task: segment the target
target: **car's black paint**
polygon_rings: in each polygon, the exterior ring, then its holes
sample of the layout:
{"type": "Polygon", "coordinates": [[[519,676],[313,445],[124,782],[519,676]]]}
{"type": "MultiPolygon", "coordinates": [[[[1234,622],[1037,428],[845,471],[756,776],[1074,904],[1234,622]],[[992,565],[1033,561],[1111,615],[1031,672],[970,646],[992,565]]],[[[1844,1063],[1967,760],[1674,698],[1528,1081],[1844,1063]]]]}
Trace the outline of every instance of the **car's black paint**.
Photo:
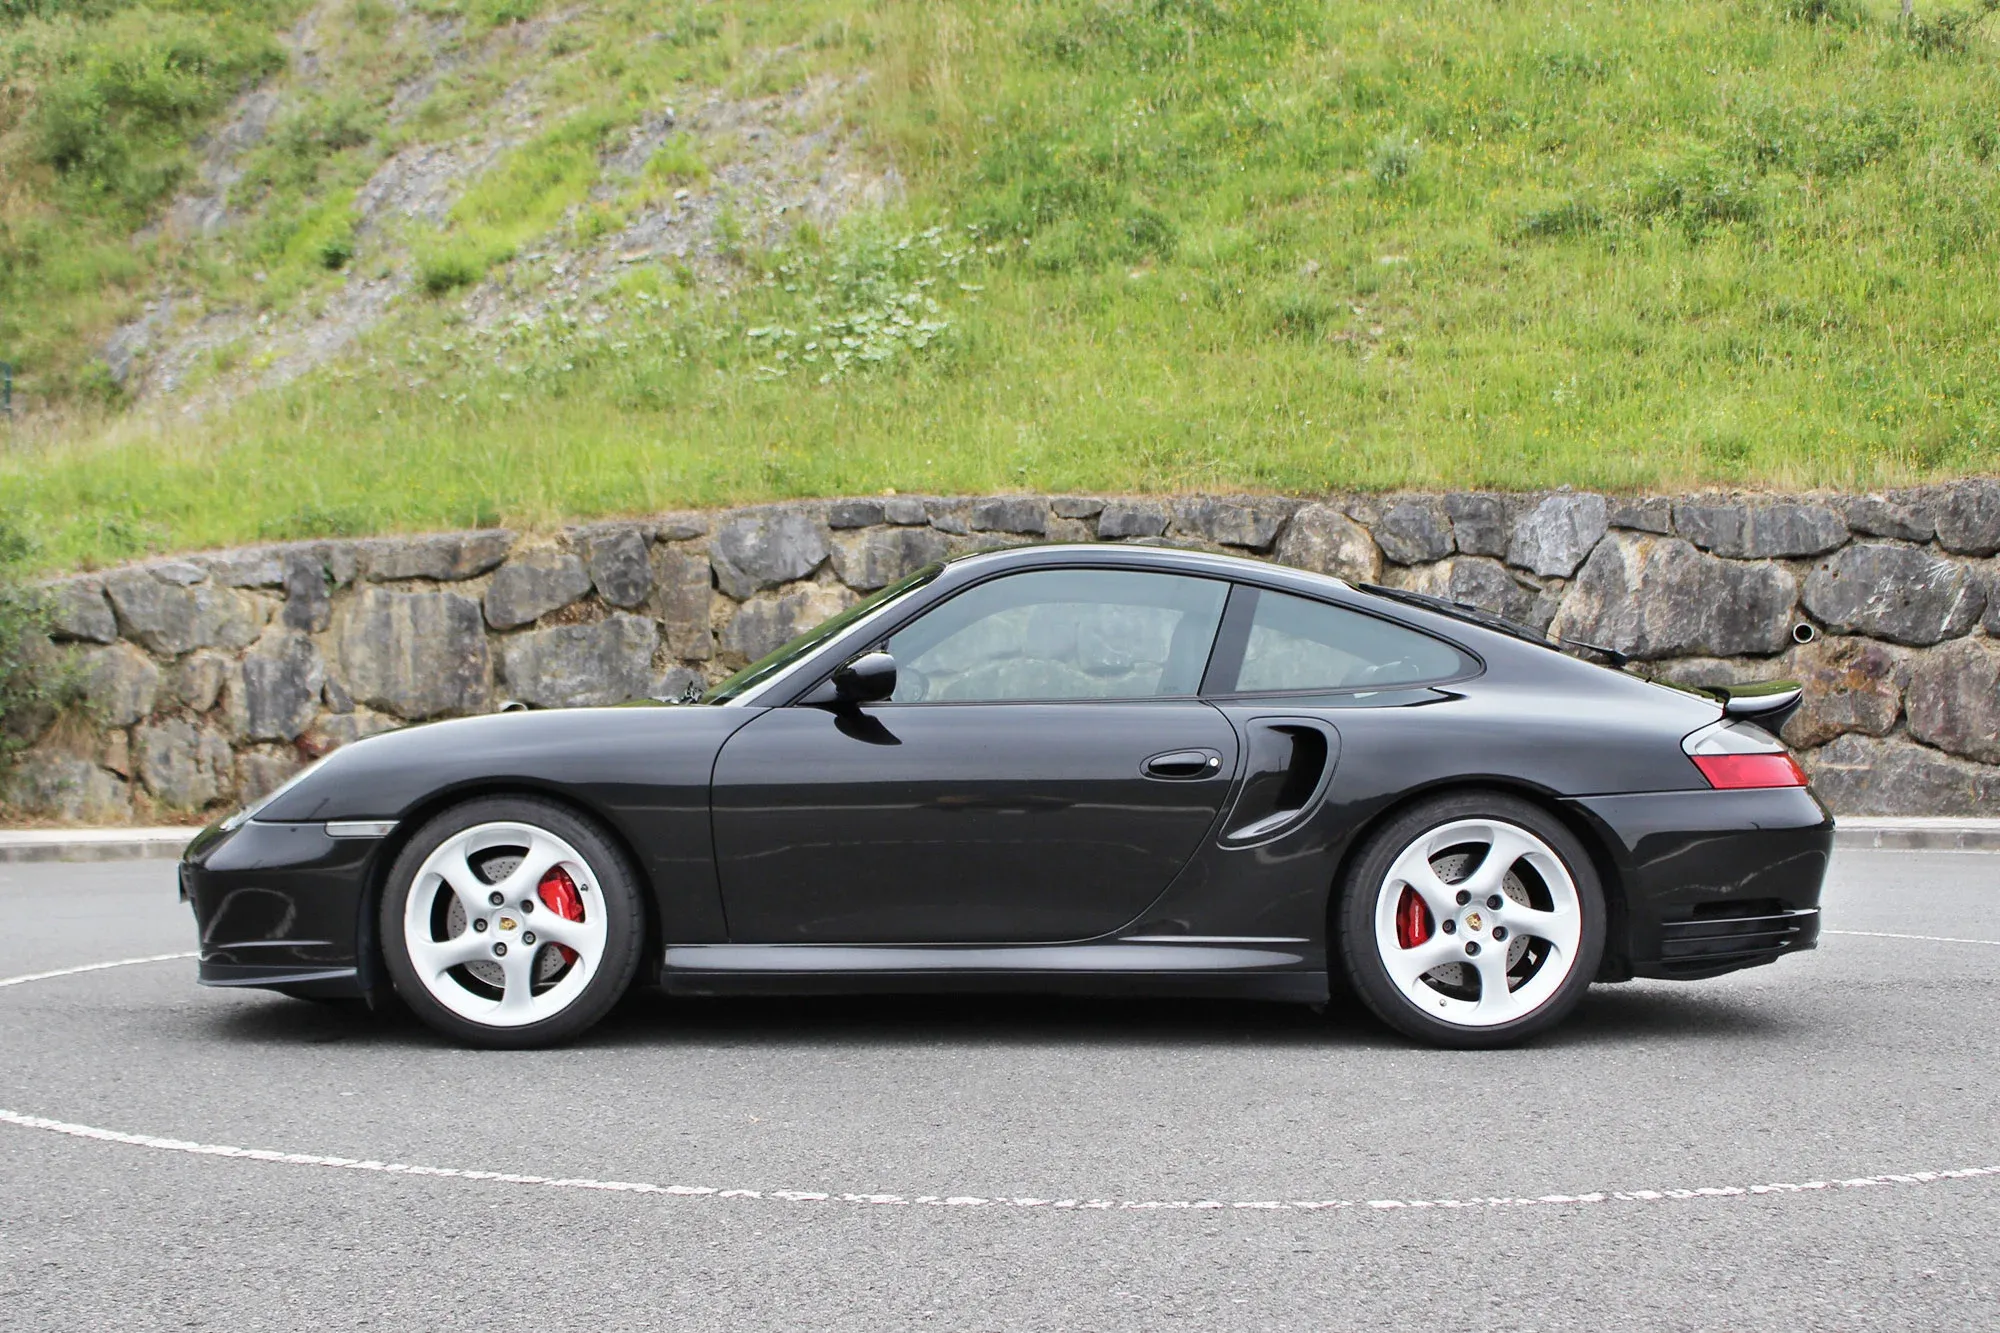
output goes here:
{"type": "Polygon", "coordinates": [[[1676,922],[1761,916],[1776,911],[1817,907],[1817,890],[1829,863],[1831,821],[1817,799],[1805,788],[1597,796],[1567,802],[1600,837],[1599,842],[1611,859],[1627,910],[1622,957],[1630,975],[1688,979],[1773,960],[1782,954],[1812,948],[1818,937],[1816,916],[1761,958],[1731,960],[1730,965],[1709,968],[1663,959],[1663,942],[1676,922]]]}
{"type": "Polygon", "coordinates": [[[896,687],[897,671],[895,659],[885,652],[871,652],[863,654],[835,670],[830,678],[815,692],[811,702],[857,706],[889,700],[896,687]]]}
{"type": "MultiPolygon", "coordinates": [[[[1390,813],[1432,791],[1499,787],[1538,801],[1567,821],[1594,854],[1612,901],[1605,977],[1709,975],[1812,946],[1816,908],[1833,822],[1809,791],[1713,792],[1680,748],[1682,737],[1722,716],[1720,705],[1577,660],[1483,627],[1283,567],[1169,549],[1031,547],[954,561],[878,619],[857,622],[810,653],[751,704],[513,713],[416,727],[348,746],[233,832],[212,827],[189,848],[185,877],[202,930],[204,981],[291,986],[310,971],[324,987],[364,990],[379,980],[368,906],[395,851],[429,815],[475,793],[534,792],[566,801],[603,821],[651,888],[664,983],[683,991],[1015,985],[1039,989],[1175,989],[1313,998],[1326,992],[1328,897],[1359,841],[1390,813]],[[1170,570],[1315,597],[1433,634],[1461,651],[1467,671],[1452,680],[1386,690],[1111,703],[835,705],[795,702],[927,608],[988,577],[1059,565],[1170,570]],[[1147,775],[1147,762],[1180,750],[1212,753],[1217,776],[1147,775]],[[388,838],[329,838],[326,822],[395,820],[388,838]],[[1744,923],[1724,930],[1771,946],[1735,950],[1705,942],[1723,917],[1744,923]]],[[[1212,658],[1208,679],[1234,680],[1234,670],[1212,658]]],[[[1227,614],[1215,654],[1231,651],[1227,614]]]]}
{"type": "Polygon", "coordinates": [[[715,766],[713,810],[717,859],[734,942],[1017,943],[1086,940],[1113,933],[1159,897],[1214,825],[1233,784],[1237,744],[1228,722],[1211,706],[1190,701],[884,705],[859,716],[810,707],[768,709],[729,737],[715,766]],[[1143,772],[1149,756],[1192,748],[1208,749],[1220,760],[1211,775],[1195,781],[1159,780],[1143,772]]]}
{"type": "Polygon", "coordinates": [[[359,983],[358,883],[366,879],[380,841],[330,838],[321,824],[266,824],[253,821],[227,835],[209,829],[190,846],[182,882],[200,925],[200,979],[211,985],[293,985],[317,983],[336,989],[359,983]]]}
{"type": "Polygon", "coordinates": [[[406,837],[425,816],[473,794],[506,790],[564,797],[609,824],[644,878],[654,886],[663,938],[713,942],[728,938],[711,845],[708,785],[721,742],[755,715],[754,710],[681,706],[517,712],[443,722],[386,734],[335,752],[311,778],[258,812],[258,823],[326,822],[395,819],[406,837]]]}

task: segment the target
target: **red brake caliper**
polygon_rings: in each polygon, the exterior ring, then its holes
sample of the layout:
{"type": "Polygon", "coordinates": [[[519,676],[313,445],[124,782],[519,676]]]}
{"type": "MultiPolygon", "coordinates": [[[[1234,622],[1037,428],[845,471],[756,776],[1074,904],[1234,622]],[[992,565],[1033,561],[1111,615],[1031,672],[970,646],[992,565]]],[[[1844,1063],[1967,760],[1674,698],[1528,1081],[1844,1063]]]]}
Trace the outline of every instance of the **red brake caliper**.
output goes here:
{"type": "MultiPolygon", "coordinates": [[[[538,897],[549,910],[570,921],[582,921],[584,914],[580,894],[570,875],[561,866],[550,868],[538,885],[538,897]]],[[[568,946],[556,945],[565,964],[574,962],[577,955],[568,946]]]]}
{"type": "Polygon", "coordinates": [[[1426,906],[1421,898],[1413,889],[1406,887],[1399,901],[1396,916],[1397,939],[1400,947],[1406,949],[1413,948],[1425,942],[1432,934],[1432,922],[1426,906]]]}

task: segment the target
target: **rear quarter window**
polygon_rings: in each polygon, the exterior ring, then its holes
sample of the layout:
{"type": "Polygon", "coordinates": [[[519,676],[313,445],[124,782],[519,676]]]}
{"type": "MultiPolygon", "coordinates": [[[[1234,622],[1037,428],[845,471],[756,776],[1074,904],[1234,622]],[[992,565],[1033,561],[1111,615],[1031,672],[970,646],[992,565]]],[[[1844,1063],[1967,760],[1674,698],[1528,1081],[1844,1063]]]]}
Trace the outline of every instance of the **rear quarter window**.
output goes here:
{"type": "Polygon", "coordinates": [[[1392,621],[1305,598],[1267,590],[1254,590],[1256,599],[1235,680],[1215,693],[1290,693],[1399,687],[1461,677],[1476,665],[1465,653],[1448,643],[1392,621]]]}

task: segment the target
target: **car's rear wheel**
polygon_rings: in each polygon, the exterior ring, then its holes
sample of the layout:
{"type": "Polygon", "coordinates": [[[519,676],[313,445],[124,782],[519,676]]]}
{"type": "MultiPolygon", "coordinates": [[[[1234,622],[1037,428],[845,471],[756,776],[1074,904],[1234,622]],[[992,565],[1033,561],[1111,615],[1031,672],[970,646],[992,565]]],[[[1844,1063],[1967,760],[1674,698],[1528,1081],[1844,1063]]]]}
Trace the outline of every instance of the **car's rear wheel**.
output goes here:
{"type": "Polygon", "coordinates": [[[1373,836],[1350,870],[1339,904],[1340,952],[1353,987],[1376,1016],[1405,1034],[1447,1047],[1491,1047],[1517,1042],[1556,1024],[1576,1006],[1597,971],[1604,944],[1605,910],[1601,886],[1587,851],[1559,821],[1527,801],[1497,793],[1465,793],[1428,800],[1397,817],[1373,836]]]}
{"type": "Polygon", "coordinates": [[[398,994],[425,1023],[455,1040],[485,1047],[524,1048],[567,1040],[591,1026],[614,1005],[633,979],[644,934],[636,878],[615,846],[599,828],[560,805],[530,798],[485,798],[444,811],[418,831],[393,865],[381,905],[380,926],[384,957],[398,994]]]}

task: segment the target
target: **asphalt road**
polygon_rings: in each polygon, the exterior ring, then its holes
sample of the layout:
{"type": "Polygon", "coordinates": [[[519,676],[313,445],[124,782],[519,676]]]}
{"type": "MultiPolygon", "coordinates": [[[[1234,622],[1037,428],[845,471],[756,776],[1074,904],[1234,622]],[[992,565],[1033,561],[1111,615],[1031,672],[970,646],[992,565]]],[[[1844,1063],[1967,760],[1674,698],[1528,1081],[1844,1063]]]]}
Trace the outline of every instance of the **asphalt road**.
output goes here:
{"type": "MultiPolygon", "coordinates": [[[[1809,1182],[2000,1164],[2000,946],[1830,934],[1818,953],[1717,982],[1598,987],[1569,1027],[1525,1051],[1467,1054],[1411,1049],[1361,1014],[1245,1004],[1018,1000],[633,1001],[586,1044],[552,1053],[470,1053],[443,1046],[414,1025],[269,996],[197,989],[189,960],[140,964],[0,987],[0,1106],[20,1116],[204,1144],[557,1177],[762,1191],[762,1197],[621,1192],[214,1156],[0,1123],[0,1325],[10,1330],[122,1328],[1071,1328],[1993,1328],[2000,1320],[2000,1176],[1724,1196],[1488,1205],[1482,1199],[1809,1182]],[[1055,1207],[1059,1203],[1331,1202],[1337,1209],[1055,1207]],[[775,1191],[1049,1203],[876,1204],[770,1197],[775,1191]],[[1465,1203],[1460,1207],[1374,1207],[1371,1200],[1465,1203]]],[[[193,947],[167,862],[0,866],[0,977],[193,947]]],[[[2000,942],[2000,854],[1840,852],[1827,899],[1829,928],[2000,942]]]]}

